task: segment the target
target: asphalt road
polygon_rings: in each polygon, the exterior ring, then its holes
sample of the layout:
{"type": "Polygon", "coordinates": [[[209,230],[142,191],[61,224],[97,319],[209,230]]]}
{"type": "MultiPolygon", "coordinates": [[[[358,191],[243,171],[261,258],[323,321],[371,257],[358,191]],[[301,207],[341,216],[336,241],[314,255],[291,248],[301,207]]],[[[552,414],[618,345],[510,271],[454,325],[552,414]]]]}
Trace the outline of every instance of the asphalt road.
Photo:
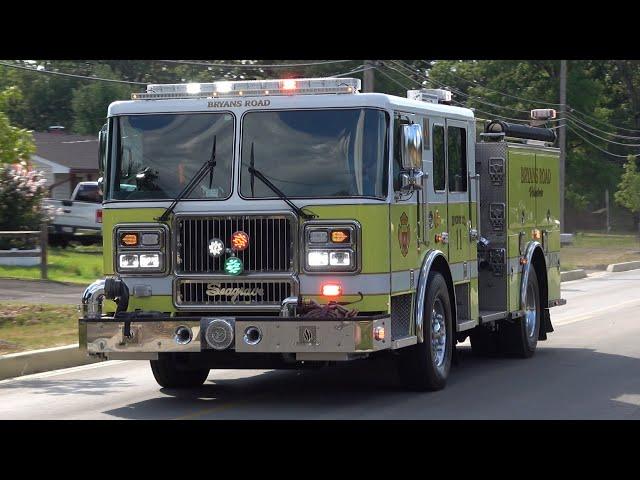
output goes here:
{"type": "Polygon", "coordinates": [[[613,274],[604,274],[563,284],[563,296],[570,302],[565,306],[552,309],[552,319],[556,330],[531,359],[489,359],[474,357],[467,345],[459,346],[462,361],[452,371],[447,388],[441,392],[419,394],[403,391],[389,365],[379,361],[363,361],[312,371],[213,371],[202,388],[182,392],[160,389],[154,381],[147,362],[115,361],[41,374],[0,382],[0,419],[358,419],[640,419],[640,270],[613,274]]]}
{"type": "Polygon", "coordinates": [[[32,280],[0,279],[0,301],[14,301],[53,304],[65,304],[78,305],[81,301],[81,297],[85,287],[80,285],[69,285],[50,281],[32,280]]]}

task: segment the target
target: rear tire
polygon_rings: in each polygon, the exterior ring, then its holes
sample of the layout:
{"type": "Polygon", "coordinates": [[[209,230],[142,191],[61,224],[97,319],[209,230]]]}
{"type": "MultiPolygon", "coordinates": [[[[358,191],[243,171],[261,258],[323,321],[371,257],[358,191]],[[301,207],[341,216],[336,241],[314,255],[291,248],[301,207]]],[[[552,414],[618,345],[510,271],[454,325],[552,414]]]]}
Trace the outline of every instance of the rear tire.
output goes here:
{"type": "Polygon", "coordinates": [[[185,369],[177,368],[176,364],[172,358],[159,355],[159,359],[150,361],[152,372],[156,381],[161,387],[168,388],[192,388],[200,386],[205,382],[211,370],[202,368],[194,369],[185,369]]]}
{"type": "Polygon", "coordinates": [[[535,269],[532,269],[529,275],[525,303],[525,313],[523,317],[510,321],[505,321],[500,324],[500,342],[504,353],[523,358],[530,358],[535,352],[537,345],[542,318],[542,307],[540,299],[540,290],[535,269]]]}
{"type": "Polygon", "coordinates": [[[428,286],[425,300],[423,324],[424,340],[423,342],[401,350],[398,359],[398,371],[401,382],[409,389],[417,391],[436,391],[445,387],[451,366],[454,336],[452,329],[452,313],[448,288],[445,279],[440,273],[430,272],[427,282],[428,286]]]}

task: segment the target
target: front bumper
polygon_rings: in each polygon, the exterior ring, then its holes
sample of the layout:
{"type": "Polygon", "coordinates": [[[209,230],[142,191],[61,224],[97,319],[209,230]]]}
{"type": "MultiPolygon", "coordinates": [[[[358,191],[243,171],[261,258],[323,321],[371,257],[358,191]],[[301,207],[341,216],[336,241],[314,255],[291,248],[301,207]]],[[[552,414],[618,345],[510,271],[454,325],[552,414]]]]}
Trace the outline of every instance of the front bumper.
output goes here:
{"type": "Polygon", "coordinates": [[[227,350],[233,350],[237,353],[351,354],[368,353],[391,348],[390,338],[376,340],[373,333],[376,327],[384,327],[389,338],[391,330],[390,316],[386,315],[359,317],[346,319],[287,317],[185,317],[155,316],[147,318],[132,315],[125,318],[103,317],[96,319],[83,318],[79,320],[80,345],[90,353],[121,358],[126,358],[126,354],[133,354],[158,353],[194,353],[204,351],[213,351],[204,338],[204,332],[209,322],[214,318],[222,318],[233,321],[234,341],[227,350]],[[192,330],[192,340],[187,344],[178,344],[175,339],[176,331],[181,325],[192,330]],[[249,344],[244,340],[247,327],[257,327],[263,336],[258,344],[249,344]]]}

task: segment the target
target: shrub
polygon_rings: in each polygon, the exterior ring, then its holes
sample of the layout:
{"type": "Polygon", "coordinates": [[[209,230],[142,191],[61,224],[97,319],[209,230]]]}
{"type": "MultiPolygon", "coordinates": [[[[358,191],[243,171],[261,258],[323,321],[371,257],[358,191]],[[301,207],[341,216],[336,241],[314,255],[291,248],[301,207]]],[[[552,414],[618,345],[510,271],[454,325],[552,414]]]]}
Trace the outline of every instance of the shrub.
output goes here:
{"type": "MultiPolygon", "coordinates": [[[[39,230],[42,222],[49,218],[50,212],[42,206],[42,201],[46,194],[45,185],[46,181],[41,172],[28,168],[25,162],[13,165],[0,165],[0,231],[15,230],[39,230]]],[[[20,239],[0,239],[0,249],[15,247],[19,248],[26,246],[24,241],[20,239]]]]}

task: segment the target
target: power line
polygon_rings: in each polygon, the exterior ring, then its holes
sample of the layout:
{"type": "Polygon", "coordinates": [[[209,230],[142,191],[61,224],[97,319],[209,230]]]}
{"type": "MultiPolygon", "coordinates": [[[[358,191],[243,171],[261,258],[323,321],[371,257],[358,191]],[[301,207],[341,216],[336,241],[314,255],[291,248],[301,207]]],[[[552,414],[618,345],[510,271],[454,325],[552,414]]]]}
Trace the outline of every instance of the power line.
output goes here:
{"type": "Polygon", "coordinates": [[[567,117],[567,120],[571,121],[573,126],[578,128],[588,134],[599,139],[612,144],[624,146],[629,147],[640,147],[640,144],[632,144],[619,142],[612,140],[606,138],[598,135],[588,130],[575,121],[571,117],[567,117]]]}
{"type": "Polygon", "coordinates": [[[272,64],[227,64],[204,62],[200,62],[180,60],[159,60],[162,62],[199,66],[216,67],[231,67],[259,69],[266,68],[284,68],[291,67],[324,65],[348,62],[352,62],[354,60],[331,60],[314,62],[300,63],[272,64]]]}
{"type": "MultiPolygon", "coordinates": [[[[527,102],[533,105],[540,105],[557,106],[561,105],[558,103],[554,103],[537,100],[521,97],[514,95],[505,93],[488,87],[475,81],[469,80],[449,70],[449,73],[454,77],[473,85],[484,89],[501,95],[507,97],[527,102]]],[[[420,59],[424,63],[428,63],[425,61],[420,59]]]]}
{"type": "MultiPolygon", "coordinates": [[[[629,155],[621,155],[610,152],[593,143],[573,129],[570,125],[567,125],[567,127],[570,131],[576,135],[584,141],[593,147],[608,155],[619,158],[624,158],[624,159],[628,158],[629,155]]],[[[639,155],[637,154],[633,154],[631,155],[636,157],[639,155]]]]}
{"type": "Polygon", "coordinates": [[[621,135],[605,131],[583,120],[578,117],[568,113],[567,117],[571,118],[575,122],[592,129],[605,134],[613,137],[620,138],[635,140],[639,140],[640,138],[639,136],[631,136],[621,135]]]}
{"type": "MultiPolygon", "coordinates": [[[[528,122],[528,120],[521,119],[509,117],[481,110],[475,107],[470,107],[452,99],[452,103],[454,103],[461,107],[470,109],[492,117],[497,118],[503,120],[515,121],[520,123],[524,122],[528,122]]],[[[391,69],[404,76],[418,85],[423,87],[423,84],[400,71],[394,68],[387,65],[383,62],[383,65],[391,69]]],[[[384,74],[383,70],[379,70],[379,72],[384,74]]],[[[404,88],[408,88],[402,84],[404,88]]]]}
{"type": "Polygon", "coordinates": [[[333,74],[328,76],[328,78],[335,77],[340,77],[351,74],[358,73],[377,68],[374,64],[371,66],[363,67],[361,66],[353,70],[346,72],[338,74],[333,74]]]}
{"type": "Polygon", "coordinates": [[[585,117],[592,119],[601,124],[615,128],[619,130],[627,131],[631,132],[640,133],[640,130],[636,130],[618,126],[613,124],[610,124],[604,121],[573,108],[569,107],[568,108],[571,114],[572,113],[577,113],[585,117]]]}
{"type": "MultiPolygon", "coordinates": [[[[432,83],[441,88],[445,88],[452,92],[485,105],[500,109],[505,109],[521,113],[529,114],[529,111],[522,110],[507,106],[499,105],[484,100],[479,97],[470,95],[447,85],[426,75],[420,71],[414,71],[410,66],[402,64],[393,60],[390,61],[400,66],[401,66],[415,74],[419,75],[429,82],[432,83]]],[[[519,121],[525,121],[527,120],[521,119],[519,121]]],[[[396,70],[400,73],[400,71],[396,70]]]]}
{"type": "Polygon", "coordinates": [[[388,74],[383,71],[384,70],[378,69],[378,73],[382,74],[384,76],[404,89],[406,90],[410,89],[408,87],[392,77],[388,74]]]}
{"type": "MultiPolygon", "coordinates": [[[[453,103],[460,107],[469,109],[475,112],[479,112],[488,116],[502,120],[506,120],[520,122],[526,122],[525,120],[508,117],[489,112],[484,111],[473,107],[469,107],[462,103],[452,99],[452,103],[453,103]]],[[[397,84],[404,89],[408,89],[407,86],[394,79],[389,75],[382,70],[378,68],[378,72],[397,84]]],[[[420,82],[397,70],[390,67],[383,62],[383,66],[385,66],[399,73],[415,83],[420,86],[423,86],[420,82]]],[[[480,119],[476,117],[476,120],[487,121],[489,120],[480,119]]]]}
{"type": "Polygon", "coordinates": [[[146,83],[142,82],[129,81],[86,76],[46,70],[40,70],[33,68],[18,65],[0,61],[0,65],[11,68],[19,69],[37,73],[41,73],[45,74],[62,76],[82,79],[115,83],[127,84],[146,85],[146,83]]]}

